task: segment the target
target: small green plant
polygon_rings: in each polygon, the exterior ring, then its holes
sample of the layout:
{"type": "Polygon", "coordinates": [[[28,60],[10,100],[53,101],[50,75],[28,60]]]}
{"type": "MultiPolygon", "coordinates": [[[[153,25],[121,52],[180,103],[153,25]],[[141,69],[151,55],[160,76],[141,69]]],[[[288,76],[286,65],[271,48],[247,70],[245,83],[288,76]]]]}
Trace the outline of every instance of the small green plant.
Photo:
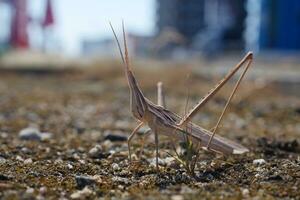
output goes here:
{"type": "Polygon", "coordinates": [[[199,158],[200,152],[200,146],[198,142],[195,146],[192,140],[189,135],[184,135],[185,139],[185,141],[181,143],[182,150],[178,152],[175,147],[174,143],[172,142],[173,147],[175,154],[175,155],[170,154],[172,153],[167,153],[171,156],[180,164],[184,167],[186,171],[191,177],[195,177],[195,172],[197,163],[199,158]]]}

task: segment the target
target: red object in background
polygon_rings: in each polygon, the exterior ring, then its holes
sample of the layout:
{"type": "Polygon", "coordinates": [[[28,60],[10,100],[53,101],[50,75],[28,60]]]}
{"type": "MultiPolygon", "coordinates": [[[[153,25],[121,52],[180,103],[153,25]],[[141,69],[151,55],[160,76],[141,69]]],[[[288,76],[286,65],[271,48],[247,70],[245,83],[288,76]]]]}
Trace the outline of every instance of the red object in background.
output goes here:
{"type": "Polygon", "coordinates": [[[28,40],[27,25],[28,21],[27,10],[27,0],[11,0],[11,3],[14,10],[14,14],[12,18],[11,30],[10,41],[12,46],[16,48],[28,48],[29,44],[28,40]]]}
{"type": "Polygon", "coordinates": [[[54,24],[54,20],[52,7],[51,0],[47,0],[47,4],[45,16],[43,21],[42,25],[44,28],[50,26],[54,24]]]}

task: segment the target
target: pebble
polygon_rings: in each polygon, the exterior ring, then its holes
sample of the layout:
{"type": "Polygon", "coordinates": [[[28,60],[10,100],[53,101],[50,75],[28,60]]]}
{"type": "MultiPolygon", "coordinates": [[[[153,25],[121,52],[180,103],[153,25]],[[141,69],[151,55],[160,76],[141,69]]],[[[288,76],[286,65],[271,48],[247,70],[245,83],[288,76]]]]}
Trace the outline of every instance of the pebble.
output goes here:
{"type": "Polygon", "coordinates": [[[105,140],[109,140],[113,142],[123,141],[127,141],[127,136],[126,136],[119,134],[107,134],[104,139],[105,140]]]}
{"type": "Polygon", "coordinates": [[[99,175],[94,175],[92,178],[96,181],[94,182],[101,183],[103,182],[101,176],[99,175]]]}
{"type": "Polygon", "coordinates": [[[112,169],[115,171],[119,171],[121,169],[117,163],[113,163],[112,165],[112,169]]]}
{"type": "Polygon", "coordinates": [[[20,150],[24,153],[27,154],[31,153],[31,150],[26,147],[24,147],[20,150]]]}
{"type": "Polygon", "coordinates": [[[0,164],[2,164],[6,163],[6,159],[2,157],[0,157],[0,164]]]}
{"type": "Polygon", "coordinates": [[[110,140],[105,140],[102,144],[104,145],[102,146],[106,149],[108,149],[112,148],[113,144],[110,140]]]}
{"type": "Polygon", "coordinates": [[[94,147],[90,149],[88,153],[89,157],[94,158],[101,158],[102,156],[103,150],[101,146],[99,145],[98,145],[94,146],[94,147]]]}
{"type": "Polygon", "coordinates": [[[1,131],[0,136],[2,139],[6,139],[8,137],[8,133],[4,132],[2,132],[1,131]]]}
{"type": "Polygon", "coordinates": [[[21,161],[23,162],[24,160],[21,156],[17,155],[16,158],[16,160],[21,161]]]}
{"type": "Polygon", "coordinates": [[[30,127],[26,127],[28,128],[22,129],[19,133],[19,138],[25,140],[40,140],[40,131],[36,128],[30,127]]]}
{"type": "Polygon", "coordinates": [[[166,157],[164,160],[164,161],[166,164],[166,166],[171,167],[176,167],[177,166],[177,162],[176,162],[175,158],[171,157],[166,157]]]}
{"type": "Polygon", "coordinates": [[[48,140],[52,138],[53,134],[49,132],[43,132],[41,133],[39,129],[34,127],[29,127],[22,129],[19,133],[19,138],[23,140],[31,140],[44,141],[48,140]]]}
{"type": "Polygon", "coordinates": [[[77,186],[78,189],[82,189],[87,186],[93,185],[96,181],[94,177],[89,176],[77,175],[79,176],[75,176],[75,179],[77,186]]]}
{"type": "Polygon", "coordinates": [[[47,191],[47,187],[44,186],[39,189],[40,194],[45,195],[47,191]]]}
{"type": "Polygon", "coordinates": [[[30,158],[24,160],[24,164],[32,164],[33,162],[34,161],[30,158]]]}
{"type": "Polygon", "coordinates": [[[12,177],[10,176],[4,175],[6,174],[0,174],[0,180],[2,181],[6,181],[12,179],[12,177]]]}
{"type": "Polygon", "coordinates": [[[71,164],[68,163],[67,166],[69,170],[70,168],[70,170],[74,168],[71,164]]]}
{"type": "Polygon", "coordinates": [[[172,195],[171,198],[171,200],[183,200],[184,199],[182,195],[172,195]]]}
{"type": "Polygon", "coordinates": [[[253,164],[257,165],[261,165],[266,163],[267,162],[263,159],[255,159],[254,161],[253,159],[253,164]]]}
{"type": "Polygon", "coordinates": [[[77,161],[81,164],[86,164],[85,160],[81,160],[81,159],[77,161]]]}
{"type": "Polygon", "coordinates": [[[33,194],[34,193],[34,189],[32,188],[27,188],[25,192],[27,194],[33,194]]]}
{"type": "Polygon", "coordinates": [[[42,141],[46,141],[52,138],[53,136],[53,134],[49,132],[43,132],[39,134],[41,142],[42,141]]]}
{"type": "Polygon", "coordinates": [[[63,162],[64,161],[60,158],[57,159],[53,162],[56,164],[62,164],[63,162]]]}
{"type": "Polygon", "coordinates": [[[71,194],[70,198],[73,199],[83,199],[87,198],[91,195],[92,195],[93,192],[87,187],[86,187],[82,190],[77,191],[72,194],[71,194]]]}
{"type": "MultiPolygon", "coordinates": [[[[148,161],[150,164],[150,166],[155,167],[156,167],[156,158],[151,158],[153,159],[148,159],[148,161]]],[[[163,160],[159,158],[158,159],[158,164],[162,166],[166,166],[166,164],[165,160],[163,160]]]]}
{"type": "Polygon", "coordinates": [[[243,189],[242,190],[242,194],[244,197],[248,197],[250,192],[249,193],[249,189],[245,188],[243,189]]]}
{"type": "Polygon", "coordinates": [[[129,180],[130,179],[117,176],[113,176],[115,177],[112,177],[112,181],[115,182],[127,185],[129,184],[129,180]]]}

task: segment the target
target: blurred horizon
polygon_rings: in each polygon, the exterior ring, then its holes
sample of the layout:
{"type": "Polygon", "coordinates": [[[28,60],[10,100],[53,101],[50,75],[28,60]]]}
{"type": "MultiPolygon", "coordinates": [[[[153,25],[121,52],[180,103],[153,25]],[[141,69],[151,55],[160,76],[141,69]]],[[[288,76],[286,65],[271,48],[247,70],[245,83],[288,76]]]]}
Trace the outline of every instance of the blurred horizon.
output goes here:
{"type": "Polygon", "coordinates": [[[0,21],[2,25],[0,32],[0,55],[21,49],[27,52],[42,54],[56,54],[74,57],[83,56],[114,57],[118,55],[109,22],[115,27],[117,34],[121,33],[121,24],[124,20],[127,34],[128,46],[132,55],[137,57],[145,58],[185,60],[200,57],[210,58],[226,53],[232,53],[252,51],[256,53],[278,53],[283,56],[292,53],[298,54],[300,50],[300,23],[299,19],[300,11],[300,3],[296,0],[242,0],[238,1],[232,0],[191,0],[187,2],[179,0],[134,0],[129,2],[113,0],[109,1],[88,0],[84,1],[76,0],[72,1],[62,0],[0,0],[0,21]]]}
{"type": "MultiPolygon", "coordinates": [[[[71,2],[68,0],[54,0],[52,3],[55,23],[53,29],[53,33],[56,41],[65,54],[74,56],[80,54],[82,40],[87,39],[103,39],[112,36],[111,30],[109,26],[109,20],[113,23],[116,29],[120,29],[122,20],[125,22],[127,31],[139,34],[148,35],[153,34],[154,30],[155,30],[154,9],[155,0],[133,0],[129,3],[124,1],[110,0],[112,1],[85,0],[87,1],[75,0],[71,2]]],[[[42,39],[42,33],[36,22],[42,19],[44,14],[44,10],[46,6],[46,0],[33,1],[29,0],[28,3],[28,12],[34,22],[29,25],[29,35],[35,36],[30,41],[33,48],[38,48],[42,39]]],[[[1,15],[11,15],[9,11],[1,15]]],[[[9,29],[9,25],[3,28],[9,29]]],[[[8,16],[3,17],[7,19],[8,16]]],[[[7,32],[8,30],[2,31],[7,32]]]]}

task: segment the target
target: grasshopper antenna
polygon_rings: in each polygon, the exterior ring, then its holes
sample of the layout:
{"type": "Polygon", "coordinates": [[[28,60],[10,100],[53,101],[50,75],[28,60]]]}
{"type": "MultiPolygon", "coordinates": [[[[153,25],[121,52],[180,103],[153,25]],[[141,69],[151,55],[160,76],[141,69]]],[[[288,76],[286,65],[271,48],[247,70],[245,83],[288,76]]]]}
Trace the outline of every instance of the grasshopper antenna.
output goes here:
{"type": "Polygon", "coordinates": [[[111,23],[112,22],[109,22],[111,29],[113,33],[118,46],[119,52],[121,56],[123,63],[124,65],[125,63],[125,61],[123,53],[121,47],[120,43],[114,29],[111,23]]]}
{"type": "Polygon", "coordinates": [[[125,52],[125,62],[127,70],[128,72],[130,69],[129,65],[130,66],[128,51],[126,37],[124,22],[125,21],[122,21],[123,37],[125,52]]]}

